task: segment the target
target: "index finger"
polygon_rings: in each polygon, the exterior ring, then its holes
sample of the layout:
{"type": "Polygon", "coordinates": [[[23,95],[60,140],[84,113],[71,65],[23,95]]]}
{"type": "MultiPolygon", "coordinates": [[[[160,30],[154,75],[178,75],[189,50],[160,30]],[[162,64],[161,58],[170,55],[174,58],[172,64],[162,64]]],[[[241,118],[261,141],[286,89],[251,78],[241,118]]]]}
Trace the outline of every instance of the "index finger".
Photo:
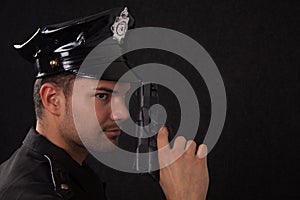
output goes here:
{"type": "Polygon", "coordinates": [[[157,143],[158,149],[163,149],[161,148],[168,147],[166,148],[170,149],[168,138],[168,131],[166,126],[164,126],[159,130],[157,138],[157,143]]]}

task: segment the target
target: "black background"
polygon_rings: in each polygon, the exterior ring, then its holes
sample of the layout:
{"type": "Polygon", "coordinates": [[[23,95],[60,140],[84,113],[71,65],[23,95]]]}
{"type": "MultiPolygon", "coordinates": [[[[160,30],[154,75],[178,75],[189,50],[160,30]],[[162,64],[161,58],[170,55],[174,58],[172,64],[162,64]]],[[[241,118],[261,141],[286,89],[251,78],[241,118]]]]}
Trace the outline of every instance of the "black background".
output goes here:
{"type": "Polygon", "coordinates": [[[300,7],[298,1],[243,1],[233,0],[223,1],[211,0],[185,1],[145,0],[111,1],[96,0],[84,1],[79,0],[43,1],[34,0],[20,1],[5,1],[0,2],[1,46],[0,88],[1,94],[0,120],[1,124],[0,157],[1,162],[8,158],[21,144],[28,130],[34,123],[34,118],[32,98],[32,89],[34,73],[31,65],[23,60],[12,48],[13,43],[21,43],[28,39],[40,26],[59,22],[91,14],[117,6],[128,6],[130,12],[135,18],[137,27],[151,26],[168,28],[176,30],[188,35],[201,44],[211,56],[217,65],[225,83],[228,103],[226,122],[221,136],[217,144],[209,155],[210,186],[207,199],[300,199],[299,182],[300,174],[299,169],[300,157],[298,149],[299,141],[299,61],[299,17],[300,7]]]}

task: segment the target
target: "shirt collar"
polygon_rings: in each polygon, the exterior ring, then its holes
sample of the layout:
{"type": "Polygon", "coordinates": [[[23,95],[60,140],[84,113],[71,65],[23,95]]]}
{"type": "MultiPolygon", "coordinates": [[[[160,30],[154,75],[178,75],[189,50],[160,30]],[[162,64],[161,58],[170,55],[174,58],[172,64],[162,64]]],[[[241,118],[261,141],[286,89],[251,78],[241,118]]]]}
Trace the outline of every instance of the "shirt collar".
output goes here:
{"type": "Polygon", "coordinates": [[[63,149],[55,145],[48,140],[43,136],[37,132],[34,128],[31,128],[23,142],[23,145],[32,150],[42,155],[46,155],[50,158],[61,164],[69,172],[70,177],[76,181],[85,191],[90,191],[91,188],[98,190],[103,187],[101,181],[97,179],[95,175],[89,167],[83,162],[82,166],[72,159],[70,155],[63,149]],[[100,187],[95,188],[98,182],[100,187]]]}

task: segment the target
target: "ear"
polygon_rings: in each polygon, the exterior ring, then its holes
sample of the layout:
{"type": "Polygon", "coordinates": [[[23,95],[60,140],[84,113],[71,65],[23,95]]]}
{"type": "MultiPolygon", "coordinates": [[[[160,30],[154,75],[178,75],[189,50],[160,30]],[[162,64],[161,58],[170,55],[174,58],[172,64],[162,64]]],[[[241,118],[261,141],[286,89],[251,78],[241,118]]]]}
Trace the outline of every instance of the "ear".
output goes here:
{"type": "Polygon", "coordinates": [[[52,114],[56,116],[60,116],[63,111],[63,110],[65,103],[66,100],[64,95],[61,89],[53,83],[46,83],[42,85],[40,89],[40,94],[41,98],[44,108],[52,114]]]}

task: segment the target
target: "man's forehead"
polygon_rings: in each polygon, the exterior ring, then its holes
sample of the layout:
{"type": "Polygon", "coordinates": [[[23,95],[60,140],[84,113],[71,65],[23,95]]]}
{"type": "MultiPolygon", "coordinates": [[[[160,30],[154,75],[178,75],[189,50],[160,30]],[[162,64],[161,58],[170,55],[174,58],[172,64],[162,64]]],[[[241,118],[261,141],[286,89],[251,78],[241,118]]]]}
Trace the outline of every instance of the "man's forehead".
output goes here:
{"type": "Polygon", "coordinates": [[[105,80],[100,80],[85,78],[78,78],[74,80],[76,81],[75,82],[74,86],[76,87],[76,86],[88,89],[92,89],[92,90],[104,88],[109,88],[113,90],[126,90],[126,91],[130,89],[130,85],[132,85],[128,82],[121,82],[105,80]]]}

